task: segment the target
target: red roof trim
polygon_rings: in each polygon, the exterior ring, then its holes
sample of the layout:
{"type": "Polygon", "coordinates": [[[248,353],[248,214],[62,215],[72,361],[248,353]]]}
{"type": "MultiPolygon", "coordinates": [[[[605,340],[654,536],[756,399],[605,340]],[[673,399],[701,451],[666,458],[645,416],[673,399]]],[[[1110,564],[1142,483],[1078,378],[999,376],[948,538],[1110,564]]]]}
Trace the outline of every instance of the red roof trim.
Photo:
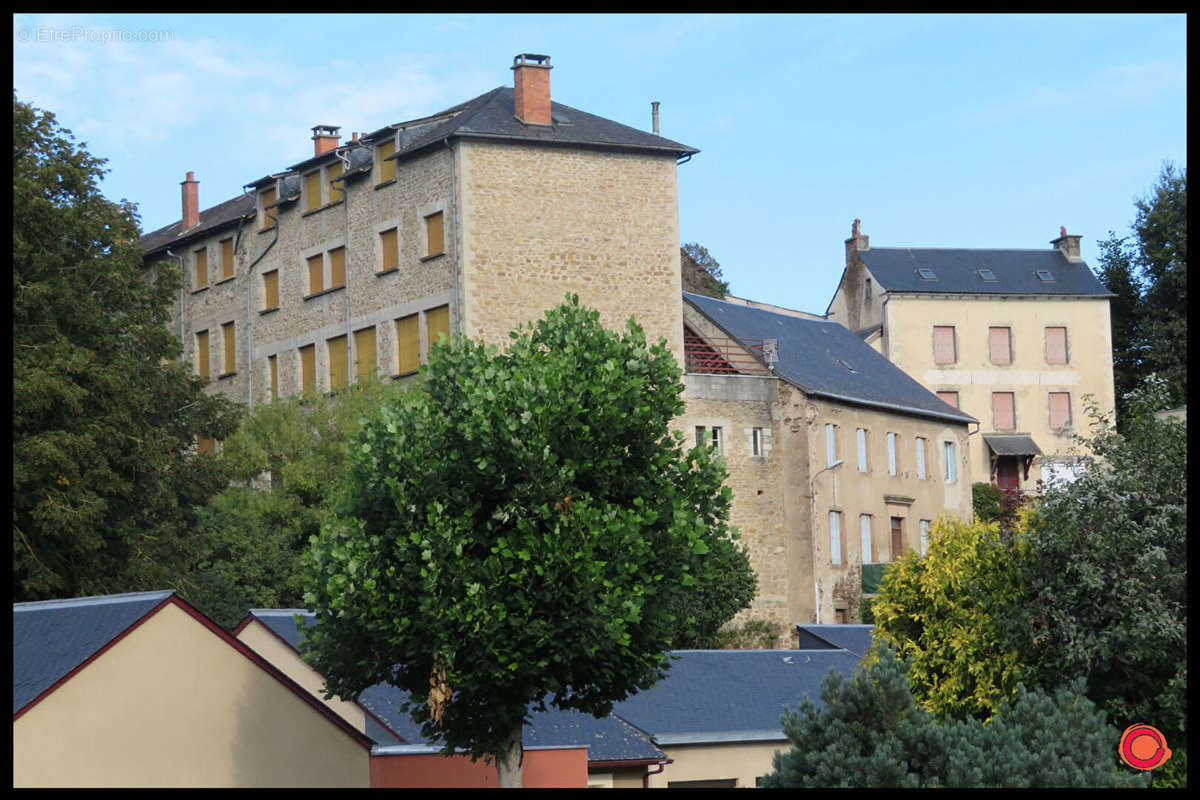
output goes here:
{"type": "Polygon", "coordinates": [[[14,722],[46,697],[89,665],[114,646],[175,598],[174,593],[164,599],[90,656],[51,685],[13,715],[14,722]]]}

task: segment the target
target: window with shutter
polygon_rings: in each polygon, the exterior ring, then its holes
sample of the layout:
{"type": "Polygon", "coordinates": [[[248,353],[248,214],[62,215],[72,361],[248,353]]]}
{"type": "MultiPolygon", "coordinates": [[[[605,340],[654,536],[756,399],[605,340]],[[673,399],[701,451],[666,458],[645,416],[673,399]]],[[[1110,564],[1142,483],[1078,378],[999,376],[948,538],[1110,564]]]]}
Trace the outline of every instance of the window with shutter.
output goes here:
{"type": "Polygon", "coordinates": [[[939,399],[955,408],[959,408],[959,393],[956,391],[939,391],[935,393],[939,399]]]}
{"type": "Polygon", "coordinates": [[[927,477],[926,462],[926,439],[922,437],[915,437],[915,447],[917,478],[924,481],[927,477]]]}
{"type": "Polygon", "coordinates": [[[279,282],[278,269],[263,273],[263,310],[275,309],[279,307],[279,282]]]}
{"type": "Polygon", "coordinates": [[[859,472],[866,473],[868,469],[867,442],[867,430],[859,427],[856,431],[858,464],[858,468],[859,472]]]}
{"type": "Polygon", "coordinates": [[[321,170],[318,169],[303,176],[305,211],[312,211],[322,206],[322,197],[321,170]]]}
{"type": "Polygon", "coordinates": [[[321,292],[324,288],[324,258],[322,254],[318,254],[307,259],[308,271],[308,294],[311,295],[321,292]]]}
{"type": "Polygon", "coordinates": [[[1070,392],[1049,392],[1049,426],[1051,430],[1059,430],[1071,424],[1070,403],[1070,392]]]}
{"type": "Polygon", "coordinates": [[[396,179],[396,162],[393,160],[385,160],[390,156],[394,154],[396,149],[394,137],[383,142],[379,143],[376,147],[377,162],[379,166],[379,184],[396,179]]]}
{"type": "Polygon", "coordinates": [[[325,180],[329,187],[329,203],[338,202],[344,198],[344,185],[342,181],[336,180],[342,176],[344,169],[344,163],[339,159],[325,168],[325,180]]]}
{"type": "Polygon", "coordinates": [[[274,227],[275,223],[274,217],[277,213],[277,209],[268,209],[268,207],[276,202],[276,188],[272,187],[260,193],[260,206],[259,210],[260,222],[260,229],[269,229],[274,227]]]}
{"type": "Polygon", "coordinates": [[[330,288],[333,289],[345,286],[346,278],[346,273],[345,256],[346,252],[344,247],[339,247],[329,251],[331,276],[330,281],[330,288]]]}
{"type": "Polygon", "coordinates": [[[301,372],[301,383],[302,391],[307,392],[316,390],[316,372],[315,345],[310,345],[299,348],[301,372]]]}
{"type": "Polygon", "coordinates": [[[433,344],[439,341],[439,335],[444,334],[448,339],[450,333],[448,305],[438,307],[425,312],[428,348],[431,349],[433,344]]]}
{"type": "Polygon", "coordinates": [[[946,483],[950,484],[957,483],[956,443],[947,441],[943,443],[943,453],[944,479],[946,483]]]}
{"type": "Polygon", "coordinates": [[[935,364],[956,364],[956,353],[955,330],[954,326],[933,326],[933,340],[934,360],[935,364]]]}
{"type": "Polygon", "coordinates": [[[397,340],[398,345],[396,374],[401,375],[417,371],[420,363],[419,316],[415,314],[403,318],[396,321],[397,340]]]}
{"type": "Polygon", "coordinates": [[[272,355],[268,357],[268,363],[269,383],[272,399],[278,399],[278,376],[277,355],[272,355]]]}
{"type": "Polygon", "coordinates": [[[1011,344],[1011,329],[1007,327],[988,327],[989,357],[991,363],[998,365],[1008,365],[1012,363],[1011,344]]]}
{"type": "Polygon", "coordinates": [[[206,248],[202,248],[194,251],[195,271],[195,288],[199,289],[207,286],[209,282],[208,277],[207,252],[206,248]]]}
{"type": "Polygon", "coordinates": [[[827,455],[827,467],[831,467],[836,463],[837,459],[836,426],[832,424],[825,424],[826,435],[827,455]]]}
{"type": "Polygon", "coordinates": [[[227,375],[235,372],[236,360],[235,323],[233,321],[222,324],[223,354],[222,374],[227,375]]]}
{"type": "Polygon", "coordinates": [[[888,452],[888,462],[889,474],[894,476],[898,474],[898,434],[890,432],[887,434],[888,452]]]}
{"type": "Polygon", "coordinates": [[[861,557],[862,563],[876,563],[873,548],[871,525],[871,515],[860,514],[860,535],[861,557]]]}
{"type": "Polygon", "coordinates": [[[329,359],[329,387],[331,391],[344,388],[348,382],[348,365],[347,340],[344,335],[327,340],[327,344],[329,359]]]}
{"type": "Polygon", "coordinates": [[[439,211],[425,218],[426,232],[426,256],[431,256],[442,254],[444,250],[443,213],[439,211]]]}
{"type": "Polygon", "coordinates": [[[1015,423],[1014,393],[1010,392],[992,392],[993,429],[998,431],[1015,430],[1015,423]]]}
{"type": "Polygon", "coordinates": [[[399,252],[398,231],[395,227],[380,233],[381,261],[380,272],[394,269],[399,266],[399,252]]]}
{"type": "Polygon", "coordinates": [[[372,326],[355,332],[354,337],[355,353],[358,381],[376,376],[376,328],[372,326]]]}
{"type": "Polygon", "coordinates": [[[222,278],[226,279],[234,277],[234,262],[233,237],[220,241],[222,264],[222,278]]]}
{"type": "Polygon", "coordinates": [[[196,361],[195,366],[197,375],[208,378],[209,374],[209,343],[208,330],[196,332],[195,339],[195,355],[196,361]]]}
{"type": "Polygon", "coordinates": [[[829,518],[830,551],[831,563],[839,566],[842,562],[842,558],[840,534],[840,520],[841,516],[840,512],[834,511],[829,511],[829,518]]]}
{"type": "Polygon", "coordinates": [[[1067,339],[1067,327],[1045,327],[1046,364],[1063,365],[1068,364],[1067,339]]]}

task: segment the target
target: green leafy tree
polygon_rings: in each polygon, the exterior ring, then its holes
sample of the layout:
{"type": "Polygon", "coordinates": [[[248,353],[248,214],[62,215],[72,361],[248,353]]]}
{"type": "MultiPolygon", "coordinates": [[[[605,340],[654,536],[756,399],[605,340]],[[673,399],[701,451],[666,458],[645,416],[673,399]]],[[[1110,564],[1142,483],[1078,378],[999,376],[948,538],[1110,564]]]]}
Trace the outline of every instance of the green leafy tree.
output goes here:
{"type": "Polygon", "coordinates": [[[1006,537],[997,523],[965,522],[944,518],[934,523],[926,556],[911,551],[885,572],[873,610],[878,644],[892,643],[911,664],[912,693],[923,707],[939,715],[989,717],[1006,700],[1011,699],[1025,668],[1018,649],[1008,638],[1012,617],[1021,615],[1025,596],[1019,568],[1028,546],[1023,536],[1006,537]]]}
{"type": "Polygon", "coordinates": [[[1127,787],[1146,786],[1148,777],[1118,767],[1116,749],[1119,733],[1084,695],[1081,683],[1049,694],[1017,687],[1014,703],[1003,702],[990,722],[935,717],[920,706],[913,697],[906,674],[909,666],[889,647],[883,647],[876,662],[864,665],[848,679],[831,670],[821,687],[822,708],[805,696],[796,709],[785,709],[781,722],[793,748],[774,754],[774,771],[763,778],[764,787],[931,788],[1127,787]]]}
{"type": "Polygon", "coordinates": [[[247,608],[299,607],[303,598],[299,560],[309,541],[333,515],[334,498],[346,475],[348,445],[361,427],[362,417],[387,399],[404,390],[399,383],[385,384],[377,380],[360,380],[329,398],[316,394],[288,397],[260,404],[246,414],[237,431],[225,441],[221,456],[234,481],[197,511],[198,530],[207,548],[189,581],[184,596],[216,622],[231,630],[244,616],[247,608]]]}
{"type": "Polygon", "coordinates": [[[1137,259],[1146,281],[1143,303],[1142,327],[1147,345],[1145,356],[1146,368],[1167,381],[1166,402],[1171,406],[1185,404],[1187,399],[1187,177],[1186,168],[1180,171],[1167,161],[1149,195],[1136,202],[1137,213],[1132,226],[1137,240],[1137,259]]]}
{"type": "Polygon", "coordinates": [[[1136,387],[1145,373],[1144,357],[1146,345],[1142,329],[1142,287],[1134,261],[1135,255],[1126,238],[1119,238],[1111,231],[1109,238],[1099,243],[1100,249],[1098,277],[1114,296],[1110,302],[1110,315],[1112,332],[1113,368],[1117,420],[1121,425],[1127,415],[1125,396],[1136,387]]]}
{"type": "Polygon", "coordinates": [[[608,330],[573,296],[536,323],[515,331],[506,352],[471,341],[435,345],[422,390],[384,403],[351,446],[349,474],[335,520],[325,525],[304,558],[307,606],[317,617],[304,645],[309,661],[327,677],[326,691],[349,698],[383,680],[408,691],[415,701],[411,712],[427,737],[479,757],[496,757],[501,785],[520,785],[521,727],[531,707],[555,706],[603,716],[619,700],[658,681],[667,671],[666,651],[678,637],[698,634],[697,616],[676,616],[687,595],[715,581],[714,567],[729,561],[718,554],[737,546],[727,523],[730,499],[722,463],[707,447],[686,450],[667,424],[683,410],[681,372],[663,341],[648,348],[642,329],[631,319],[622,335],[608,330]]]}
{"type": "Polygon", "coordinates": [[[18,601],[180,586],[200,548],[194,533],[194,510],[228,481],[217,459],[193,453],[196,436],[225,437],[237,426],[237,408],[221,398],[204,394],[204,381],[177,362],[181,344],[168,330],[169,310],[182,276],[168,263],[144,269],[136,211],[129,202],[111,203],[97,189],[104,161],[87,153],[51,115],[14,98],[13,182],[13,594],[18,601]]]}
{"type": "Polygon", "coordinates": [[[720,264],[704,247],[697,243],[686,243],[681,246],[681,269],[683,290],[720,299],[724,298],[728,290],[728,282],[721,280],[722,274],[720,264]]]}
{"type": "Polygon", "coordinates": [[[1187,559],[1187,427],[1178,420],[1155,417],[1171,391],[1165,380],[1151,378],[1129,396],[1130,417],[1123,432],[1114,431],[1111,420],[1092,407],[1088,414],[1102,424],[1086,443],[1092,462],[1078,481],[1047,494],[1027,526],[1031,558],[1024,561],[1022,581],[1026,586],[1028,615],[1016,639],[1038,682],[1046,687],[1081,676],[1087,679],[1090,697],[1103,707],[1120,728],[1142,721],[1160,728],[1170,740],[1181,741],[1186,719],[1187,559]]]}

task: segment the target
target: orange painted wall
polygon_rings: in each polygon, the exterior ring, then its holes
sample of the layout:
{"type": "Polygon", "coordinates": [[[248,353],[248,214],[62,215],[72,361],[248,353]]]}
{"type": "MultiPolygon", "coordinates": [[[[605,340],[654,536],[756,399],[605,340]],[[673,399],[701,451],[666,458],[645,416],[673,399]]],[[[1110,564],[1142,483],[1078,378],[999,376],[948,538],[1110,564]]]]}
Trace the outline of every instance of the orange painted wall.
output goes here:
{"type": "MultiPolygon", "coordinates": [[[[435,754],[413,754],[409,755],[373,755],[370,760],[370,784],[372,788],[495,788],[498,783],[495,764],[487,764],[481,759],[472,763],[469,756],[457,755],[446,757],[435,754]]],[[[587,788],[587,751],[585,747],[565,749],[545,750],[527,750],[524,754],[523,787],[528,788],[587,788]]]]}

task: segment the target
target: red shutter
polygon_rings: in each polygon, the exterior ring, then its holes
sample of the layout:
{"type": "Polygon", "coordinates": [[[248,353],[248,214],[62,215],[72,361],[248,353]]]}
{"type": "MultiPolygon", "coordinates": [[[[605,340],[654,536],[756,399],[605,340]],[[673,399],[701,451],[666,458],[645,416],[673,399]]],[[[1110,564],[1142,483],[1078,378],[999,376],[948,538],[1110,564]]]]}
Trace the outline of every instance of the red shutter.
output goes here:
{"type": "Polygon", "coordinates": [[[1067,364],[1067,354],[1066,327],[1045,327],[1046,364],[1067,364]]]}
{"type": "Polygon", "coordinates": [[[1011,430],[1015,429],[1014,398],[1013,392],[994,392],[992,396],[993,414],[993,428],[998,431],[1005,430],[1011,430]]]}
{"type": "Polygon", "coordinates": [[[989,327],[989,347],[990,359],[993,364],[1003,365],[1012,364],[1010,327],[989,327]]]}
{"type": "Polygon", "coordinates": [[[1058,430],[1070,423],[1070,394],[1066,392],[1049,392],[1049,425],[1052,430],[1058,430]]]}
{"type": "Polygon", "coordinates": [[[952,364],[956,362],[955,343],[955,330],[953,326],[934,326],[933,335],[934,363],[939,364],[952,364]]]}

